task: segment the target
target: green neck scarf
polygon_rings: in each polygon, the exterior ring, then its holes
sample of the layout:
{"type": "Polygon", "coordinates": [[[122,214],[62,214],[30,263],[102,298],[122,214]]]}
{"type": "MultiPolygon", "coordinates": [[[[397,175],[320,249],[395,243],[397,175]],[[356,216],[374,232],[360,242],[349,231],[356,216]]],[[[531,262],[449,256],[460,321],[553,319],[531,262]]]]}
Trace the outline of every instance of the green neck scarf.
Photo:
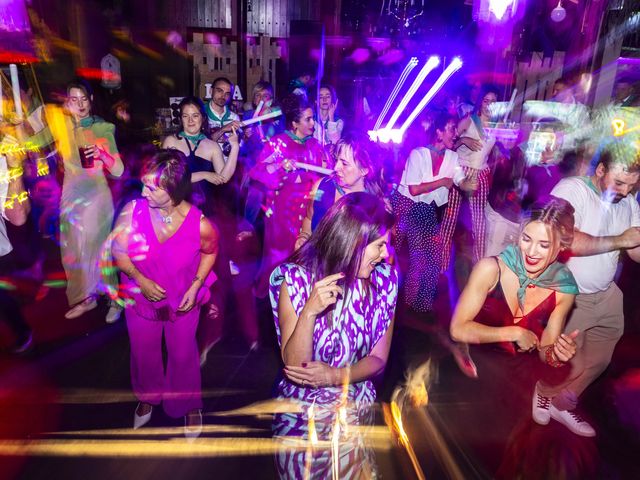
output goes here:
{"type": "Polygon", "coordinates": [[[295,134],[289,130],[285,130],[285,132],[290,138],[298,143],[303,144],[305,144],[308,140],[312,138],[312,136],[300,137],[295,134]]]}
{"type": "Polygon", "coordinates": [[[91,127],[94,123],[105,121],[102,118],[96,115],[90,115],[90,116],[80,119],[78,123],[77,124],[78,127],[87,128],[91,127]]]}
{"type": "Polygon", "coordinates": [[[177,135],[180,137],[188,139],[191,143],[196,144],[203,140],[207,138],[205,134],[201,133],[201,132],[195,135],[190,135],[183,131],[182,131],[177,135]]]}
{"type": "Polygon", "coordinates": [[[579,177],[590,189],[600,197],[602,196],[602,192],[597,188],[593,182],[592,178],[588,176],[583,176],[579,177]]]}
{"type": "Polygon", "coordinates": [[[223,127],[226,121],[230,119],[231,113],[230,109],[225,105],[224,110],[222,117],[219,117],[216,112],[213,111],[210,105],[211,102],[206,102],[205,108],[208,118],[214,121],[220,122],[223,127]]]}
{"type": "Polygon", "coordinates": [[[521,252],[515,245],[509,245],[505,249],[499,256],[509,269],[515,273],[518,277],[520,286],[517,292],[519,306],[521,310],[523,309],[524,299],[527,286],[534,285],[543,288],[549,289],[563,293],[577,295],[579,292],[576,282],[570,270],[563,264],[556,261],[551,264],[536,278],[531,278],[527,276],[521,252]]]}

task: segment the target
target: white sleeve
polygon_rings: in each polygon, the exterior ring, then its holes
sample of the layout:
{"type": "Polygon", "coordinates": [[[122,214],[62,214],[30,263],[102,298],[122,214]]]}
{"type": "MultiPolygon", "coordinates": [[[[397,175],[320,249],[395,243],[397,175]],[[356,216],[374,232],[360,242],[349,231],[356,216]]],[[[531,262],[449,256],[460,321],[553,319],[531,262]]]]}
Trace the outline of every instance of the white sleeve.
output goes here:
{"type": "Polygon", "coordinates": [[[342,119],[338,119],[337,121],[333,122],[327,122],[327,136],[330,142],[334,144],[340,140],[342,131],[344,126],[344,123],[342,119]]]}
{"type": "Polygon", "coordinates": [[[411,151],[405,167],[403,178],[404,178],[404,182],[407,186],[412,185],[419,185],[424,182],[422,167],[424,165],[425,161],[419,149],[415,149],[411,151]]]}
{"type": "Polygon", "coordinates": [[[590,187],[580,185],[578,182],[582,182],[582,180],[578,178],[569,178],[560,181],[551,191],[551,195],[567,200],[574,208],[575,212],[574,211],[575,228],[580,230],[583,224],[584,218],[584,197],[585,189],[590,187]]]}
{"type": "Polygon", "coordinates": [[[458,154],[454,152],[455,158],[453,173],[452,179],[454,184],[459,187],[461,182],[465,179],[466,175],[460,164],[458,154]]]}
{"type": "Polygon", "coordinates": [[[631,223],[630,227],[640,227],[640,207],[636,198],[634,196],[630,201],[632,213],[631,223]]]}

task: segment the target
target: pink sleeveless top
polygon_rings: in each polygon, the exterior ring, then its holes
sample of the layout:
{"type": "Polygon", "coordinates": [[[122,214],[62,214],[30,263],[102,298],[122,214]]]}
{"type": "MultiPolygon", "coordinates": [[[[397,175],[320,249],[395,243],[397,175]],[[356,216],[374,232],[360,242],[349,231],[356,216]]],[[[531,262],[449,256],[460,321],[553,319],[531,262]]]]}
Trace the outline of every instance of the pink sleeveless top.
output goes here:
{"type": "MultiPolygon", "coordinates": [[[[193,205],[182,223],[172,236],[160,242],[154,230],[151,220],[149,205],[146,199],[135,200],[128,244],[128,256],[141,274],[155,282],[166,290],[166,298],[157,302],[150,302],[140,292],[134,282],[125,277],[124,279],[134,303],[133,308],[138,315],[151,320],[174,320],[178,308],[187,289],[191,286],[200,262],[201,253],[200,220],[202,213],[193,205]]],[[[210,299],[209,288],[215,280],[215,275],[212,270],[198,294],[197,305],[201,305],[210,299]]]]}

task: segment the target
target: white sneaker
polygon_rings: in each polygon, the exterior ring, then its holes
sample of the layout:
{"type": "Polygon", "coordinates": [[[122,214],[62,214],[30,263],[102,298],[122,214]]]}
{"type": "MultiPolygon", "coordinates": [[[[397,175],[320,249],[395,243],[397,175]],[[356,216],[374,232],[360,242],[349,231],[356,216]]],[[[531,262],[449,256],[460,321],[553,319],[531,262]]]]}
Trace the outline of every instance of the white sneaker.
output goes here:
{"type": "Polygon", "coordinates": [[[539,393],[536,385],[533,396],[532,401],[532,415],[533,419],[537,424],[542,425],[547,425],[550,421],[551,416],[550,412],[551,402],[552,398],[544,396],[539,393]]]}
{"type": "Polygon", "coordinates": [[[585,437],[594,437],[596,433],[592,426],[588,423],[575,411],[563,410],[559,410],[551,404],[549,410],[551,418],[552,418],[565,426],[571,431],[577,435],[585,437]]]}
{"type": "Polygon", "coordinates": [[[120,319],[123,309],[122,307],[115,303],[111,303],[109,309],[105,318],[105,322],[109,324],[110,324],[114,323],[120,319]]]}

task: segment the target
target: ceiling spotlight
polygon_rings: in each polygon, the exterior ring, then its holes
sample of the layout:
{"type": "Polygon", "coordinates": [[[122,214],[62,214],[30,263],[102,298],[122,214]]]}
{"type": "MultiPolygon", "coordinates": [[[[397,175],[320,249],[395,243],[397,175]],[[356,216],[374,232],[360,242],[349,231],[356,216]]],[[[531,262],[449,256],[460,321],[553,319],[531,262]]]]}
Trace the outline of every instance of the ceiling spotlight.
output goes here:
{"type": "Polygon", "coordinates": [[[566,10],[562,7],[561,2],[563,0],[559,0],[558,4],[551,12],[551,19],[555,22],[559,22],[563,21],[566,17],[566,10]]]}

